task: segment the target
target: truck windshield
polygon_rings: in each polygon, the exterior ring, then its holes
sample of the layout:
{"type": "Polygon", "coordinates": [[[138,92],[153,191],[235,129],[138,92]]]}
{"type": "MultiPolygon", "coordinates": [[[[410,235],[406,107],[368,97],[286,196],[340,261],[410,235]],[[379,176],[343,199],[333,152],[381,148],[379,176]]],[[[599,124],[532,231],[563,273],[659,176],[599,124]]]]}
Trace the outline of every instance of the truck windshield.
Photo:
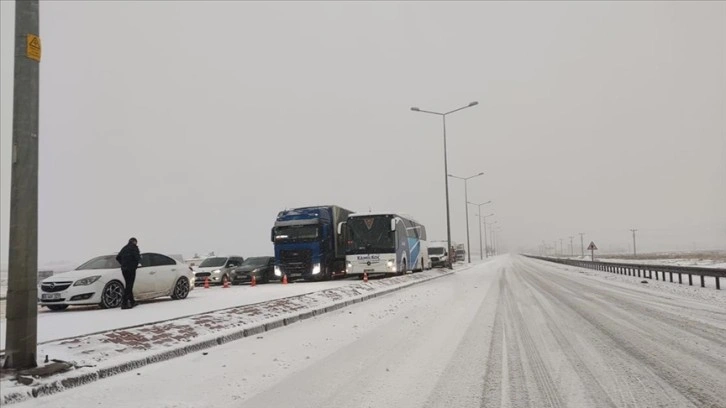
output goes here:
{"type": "Polygon", "coordinates": [[[395,247],[394,232],[390,231],[391,220],[391,216],[378,216],[349,218],[347,225],[349,234],[348,239],[347,253],[352,254],[375,253],[391,253],[395,252],[395,247]]]}
{"type": "Polygon", "coordinates": [[[445,253],[445,249],[440,247],[429,247],[428,251],[429,255],[442,255],[445,253]]]}
{"type": "Polygon", "coordinates": [[[313,241],[318,239],[320,229],[318,225],[301,225],[297,226],[294,225],[290,226],[285,226],[275,227],[274,234],[275,242],[309,241],[313,241]]]}

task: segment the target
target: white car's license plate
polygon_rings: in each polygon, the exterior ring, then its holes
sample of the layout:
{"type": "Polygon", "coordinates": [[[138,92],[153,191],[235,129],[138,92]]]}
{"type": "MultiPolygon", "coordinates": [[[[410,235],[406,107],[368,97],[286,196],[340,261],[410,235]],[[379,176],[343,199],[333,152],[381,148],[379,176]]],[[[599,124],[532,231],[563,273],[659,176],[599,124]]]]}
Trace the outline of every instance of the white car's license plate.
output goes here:
{"type": "Polygon", "coordinates": [[[41,297],[42,300],[56,300],[61,298],[61,294],[59,293],[56,293],[52,294],[42,294],[41,297]]]}

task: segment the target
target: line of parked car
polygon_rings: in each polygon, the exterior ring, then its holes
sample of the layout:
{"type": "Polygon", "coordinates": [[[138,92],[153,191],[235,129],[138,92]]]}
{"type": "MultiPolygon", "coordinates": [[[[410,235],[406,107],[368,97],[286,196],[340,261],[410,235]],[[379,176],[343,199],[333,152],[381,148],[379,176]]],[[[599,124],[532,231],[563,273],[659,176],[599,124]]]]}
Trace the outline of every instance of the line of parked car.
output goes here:
{"type": "MultiPolygon", "coordinates": [[[[134,295],[137,300],[146,300],[168,296],[176,300],[185,299],[194,287],[203,285],[207,279],[212,285],[221,285],[225,280],[233,284],[249,283],[254,275],[256,282],[267,283],[274,279],[274,257],[266,256],[244,258],[240,256],[210,256],[205,259],[195,268],[178,257],[149,252],[141,253],[141,262],[137,270],[134,288],[134,295]]],[[[82,264],[74,270],[45,278],[39,285],[39,305],[55,311],[64,310],[70,306],[81,305],[97,305],[102,308],[115,308],[120,306],[123,298],[124,282],[120,266],[114,253],[96,257],[82,264]]]]}
{"type": "Polygon", "coordinates": [[[205,259],[196,267],[195,274],[195,284],[198,286],[203,285],[207,280],[210,284],[219,285],[226,281],[235,284],[251,283],[253,275],[257,283],[269,283],[273,278],[275,261],[274,257],[267,256],[243,258],[242,256],[212,256],[205,259]]]}

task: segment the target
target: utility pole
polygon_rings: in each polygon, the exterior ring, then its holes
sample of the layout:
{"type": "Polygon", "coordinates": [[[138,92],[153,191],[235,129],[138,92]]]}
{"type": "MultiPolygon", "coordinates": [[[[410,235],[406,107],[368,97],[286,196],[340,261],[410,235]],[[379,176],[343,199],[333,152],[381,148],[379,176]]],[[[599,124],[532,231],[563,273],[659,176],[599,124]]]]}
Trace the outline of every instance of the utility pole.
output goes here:
{"type": "Polygon", "coordinates": [[[581,240],[581,254],[583,258],[584,256],[584,243],[583,236],[584,238],[584,233],[579,233],[581,240]]]}
{"type": "Polygon", "coordinates": [[[497,237],[496,233],[497,231],[493,229],[492,232],[492,243],[491,241],[493,253],[494,255],[498,255],[497,242],[497,237]]]}
{"type": "Polygon", "coordinates": [[[634,257],[637,256],[636,249],[636,237],[635,232],[639,230],[635,229],[630,229],[631,233],[632,231],[633,241],[633,255],[634,257]]]}
{"type": "Polygon", "coordinates": [[[494,214],[488,214],[490,215],[480,217],[482,222],[484,226],[484,249],[485,257],[489,258],[488,257],[489,253],[489,250],[487,242],[487,232],[486,228],[487,224],[486,219],[487,218],[491,216],[494,216],[494,214]]]}
{"type": "Polygon", "coordinates": [[[574,256],[574,251],[573,240],[574,236],[571,236],[569,237],[570,241],[570,248],[571,256],[574,256]]]}
{"type": "Polygon", "coordinates": [[[39,31],[39,0],[15,1],[15,26],[13,126],[9,240],[8,264],[9,268],[7,302],[6,356],[4,367],[10,369],[25,369],[37,366],[37,243],[38,221],[38,123],[39,101],[39,65],[41,54],[39,31]]]}
{"type": "Polygon", "coordinates": [[[563,239],[561,238],[559,239],[560,243],[560,256],[564,256],[563,243],[563,239]]]}

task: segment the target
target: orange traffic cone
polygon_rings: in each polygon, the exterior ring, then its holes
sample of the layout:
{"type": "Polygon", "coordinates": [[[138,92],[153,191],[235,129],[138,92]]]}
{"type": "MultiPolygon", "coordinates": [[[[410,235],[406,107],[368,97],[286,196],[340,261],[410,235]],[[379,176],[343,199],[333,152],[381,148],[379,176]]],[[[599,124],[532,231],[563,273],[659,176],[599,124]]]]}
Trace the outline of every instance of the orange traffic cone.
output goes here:
{"type": "Polygon", "coordinates": [[[210,287],[209,280],[209,278],[207,277],[205,277],[204,284],[204,288],[207,289],[210,287]]]}
{"type": "Polygon", "coordinates": [[[288,284],[288,279],[286,274],[284,275],[283,276],[282,284],[288,284]]]}
{"type": "Polygon", "coordinates": [[[229,281],[226,276],[223,276],[223,288],[229,288],[230,286],[229,281]]]}
{"type": "Polygon", "coordinates": [[[252,287],[256,286],[256,279],[255,275],[252,275],[251,282],[250,281],[250,286],[252,287]]]}
{"type": "Polygon", "coordinates": [[[367,272],[364,272],[363,279],[363,280],[366,284],[368,281],[368,277],[367,272]]]}

